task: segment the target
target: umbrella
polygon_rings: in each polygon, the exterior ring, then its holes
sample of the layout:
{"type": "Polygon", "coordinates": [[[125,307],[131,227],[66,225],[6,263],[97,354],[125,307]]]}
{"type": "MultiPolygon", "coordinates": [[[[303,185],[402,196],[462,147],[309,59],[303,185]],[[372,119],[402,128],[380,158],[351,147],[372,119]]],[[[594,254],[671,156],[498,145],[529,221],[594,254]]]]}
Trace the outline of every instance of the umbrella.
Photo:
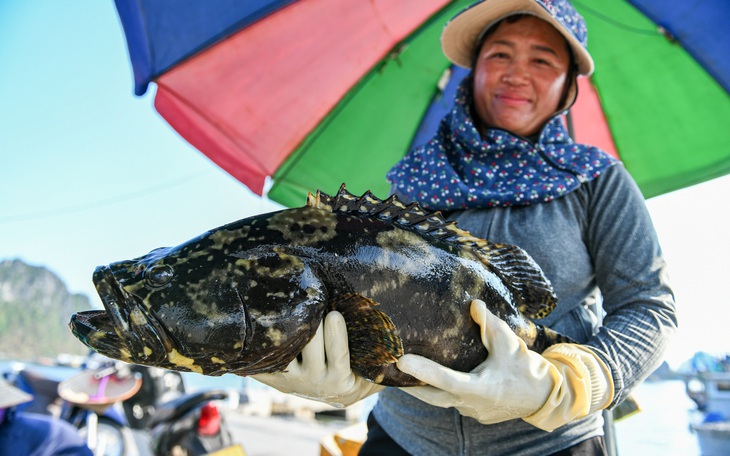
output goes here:
{"type": "Polygon", "coordinates": [[[576,141],[594,144],[607,150],[616,151],[648,198],[727,174],[730,170],[730,31],[726,25],[730,19],[730,3],[726,0],[704,0],[696,3],[676,0],[604,0],[600,2],[577,0],[572,2],[585,18],[589,32],[589,49],[596,62],[596,70],[591,79],[582,81],[580,98],[572,111],[576,141]],[[601,122],[601,110],[606,122],[601,122]]]}
{"type": "MultiPolygon", "coordinates": [[[[335,191],[343,181],[354,194],[370,190],[383,198],[390,190],[384,174],[409,148],[427,140],[448,108],[454,88],[467,71],[452,67],[440,51],[439,34],[446,21],[474,0],[279,0],[198,2],[193,0],[115,0],[126,37],[138,96],[145,93],[150,82],[156,83],[155,109],[181,136],[247,187],[287,206],[301,206],[307,192],[319,189],[335,191]]],[[[729,4],[724,0],[685,2],[669,0],[606,0],[595,2],[573,1],[589,26],[589,47],[598,68],[590,79],[581,78],[579,99],[567,119],[578,141],[594,144],[622,158],[647,198],[730,173],[730,55],[729,4]]]]}

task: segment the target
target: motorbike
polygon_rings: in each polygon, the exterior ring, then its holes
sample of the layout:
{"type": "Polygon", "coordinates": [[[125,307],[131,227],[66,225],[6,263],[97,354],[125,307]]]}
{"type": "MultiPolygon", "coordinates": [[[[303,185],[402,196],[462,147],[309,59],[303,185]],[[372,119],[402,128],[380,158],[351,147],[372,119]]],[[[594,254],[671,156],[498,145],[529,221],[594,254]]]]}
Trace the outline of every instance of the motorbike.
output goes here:
{"type": "Polygon", "coordinates": [[[140,390],[142,383],[141,377],[132,373],[129,367],[120,363],[114,363],[97,369],[84,369],[79,373],[59,383],[57,388],[58,394],[64,402],[60,417],[75,426],[95,455],[123,456],[128,445],[129,437],[125,438],[125,428],[127,423],[114,405],[132,397],[140,390]]]}
{"type": "Polygon", "coordinates": [[[30,370],[23,369],[13,374],[9,380],[34,396],[30,411],[55,415],[75,426],[96,455],[123,456],[135,453],[132,448],[136,447],[140,454],[169,455],[200,455],[234,447],[231,435],[219,410],[216,401],[227,399],[228,394],[221,390],[206,390],[190,394],[186,393],[180,373],[151,367],[131,365],[117,361],[105,360],[100,362],[87,362],[80,372],[62,381],[45,378],[30,370]]]}
{"type": "Polygon", "coordinates": [[[150,431],[150,447],[154,455],[202,455],[230,447],[233,443],[231,435],[217,406],[217,401],[228,399],[228,393],[219,389],[206,390],[194,393],[185,393],[182,376],[177,372],[151,367],[135,365],[131,368],[142,377],[142,390],[122,403],[132,429],[145,429],[150,431]]]}

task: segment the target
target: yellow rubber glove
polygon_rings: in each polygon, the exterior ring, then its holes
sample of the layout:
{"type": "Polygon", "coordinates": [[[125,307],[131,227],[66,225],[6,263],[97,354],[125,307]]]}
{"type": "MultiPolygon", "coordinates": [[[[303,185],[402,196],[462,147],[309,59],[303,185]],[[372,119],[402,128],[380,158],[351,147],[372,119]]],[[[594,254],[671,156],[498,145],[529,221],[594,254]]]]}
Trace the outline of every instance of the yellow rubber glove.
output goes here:
{"type": "Polygon", "coordinates": [[[283,372],[256,374],[251,377],[282,392],[326,403],[338,407],[348,406],[383,389],[384,386],[373,383],[357,375],[351,370],[348,344],[347,329],[344,318],[339,312],[333,311],[328,314],[313,338],[304,348],[301,353],[301,361],[295,358],[283,372]]]}
{"type": "Polygon", "coordinates": [[[589,348],[574,344],[558,344],[549,348],[541,355],[528,349],[523,341],[512,332],[506,323],[491,313],[482,301],[476,300],[471,303],[471,315],[481,328],[482,341],[489,353],[488,358],[470,373],[458,372],[416,355],[405,355],[399,359],[397,365],[399,369],[431,385],[400,388],[405,392],[430,404],[441,407],[454,407],[463,415],[471,417],[486,425],[519,418],[543,430],[551,431],[573,420],[581,418],[606,407],[611,403],[614,394],[612,377],[607,367],[589,348]]]}

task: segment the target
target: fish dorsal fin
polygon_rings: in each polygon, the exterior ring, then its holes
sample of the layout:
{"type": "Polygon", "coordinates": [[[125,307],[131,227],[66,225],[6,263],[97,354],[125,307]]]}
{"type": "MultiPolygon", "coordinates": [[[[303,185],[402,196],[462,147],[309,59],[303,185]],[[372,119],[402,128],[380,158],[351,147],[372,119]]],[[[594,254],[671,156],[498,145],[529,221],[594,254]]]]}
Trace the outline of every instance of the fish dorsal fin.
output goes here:
{"type": "Polygon", "coordinates": [[[420,207],[417,203],[405,204],[395,194],[382,201],[369,191],[359,197],[347,191],[344,183],[334,197],[319,191],[314,195],[308,193],[307,206],[329,211],[376,218],[391,223],[403,229],[414,231],[452,245],[472,254],[491,271],[500,277],[511,291],[519,311],[529,318],[543,318],[549,314],[556,305],[557,300],[550,283],[541,269],[528,253],[516,246],[507,244],[496,244],[474,236],[458,227],[455,221],[447,221],[440,212],[430,212],[420,207]]]}
{"type": "Polygon", "coordinates": [[[348,192],[343,184],[336,195],[332,197],[318,190],[316,195],[308,194],[307,201],[307,206],[314,207],[336,213],[339,212],[354,215],[374,217],[397,225],[402,228],[429,234],[434,237],[444,240],[470,235],[466,232],[457,228],[455,222],[446,221],[440,212],[429,212],[420,207],[417,203],[404,204],[395,194],[384,200],[379,199],[369,191],[359,197],[348,192]]]}

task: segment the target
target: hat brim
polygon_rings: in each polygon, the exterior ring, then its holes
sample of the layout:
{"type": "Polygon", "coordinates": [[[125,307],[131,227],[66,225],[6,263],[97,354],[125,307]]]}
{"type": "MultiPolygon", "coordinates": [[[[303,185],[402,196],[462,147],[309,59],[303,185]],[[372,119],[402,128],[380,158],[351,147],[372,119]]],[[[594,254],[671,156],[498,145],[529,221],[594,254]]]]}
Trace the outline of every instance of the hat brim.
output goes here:
{"type": "Polygon", "coordinates": [[[533,0],[485,0],[466,9],[453,18],[445,27],[441,36],[442,49],[447,58],[456,65],[466,68],[471,68],[476,50],[477,42],[483,32],[497,22],[511,15],[523,13],[535,16],[551,24],[567,41],[573,52],[580,75],[591,75],[595,66],[592,57],[573,34],[558,21],[541,5],[533,0]]]}
{"type": "Polygon", "coordinates": [[[22,404],[33,400],[33,396],[11,385],[4,380],[0,380],[0,408],[7,408],[22,404]]]}

